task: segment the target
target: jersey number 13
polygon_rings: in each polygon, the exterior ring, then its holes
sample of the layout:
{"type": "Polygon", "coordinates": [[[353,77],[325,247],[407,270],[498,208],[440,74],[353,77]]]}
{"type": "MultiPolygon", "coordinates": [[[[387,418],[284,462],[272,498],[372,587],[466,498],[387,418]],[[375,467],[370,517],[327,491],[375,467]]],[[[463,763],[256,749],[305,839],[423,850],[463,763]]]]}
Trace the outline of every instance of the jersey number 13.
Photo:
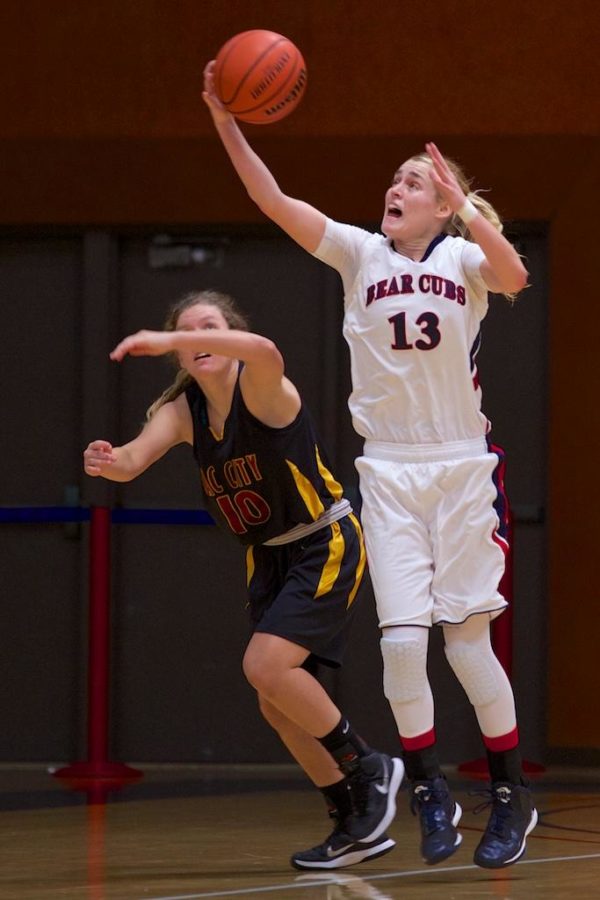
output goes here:
{"type": "Polygon", "coordinates": [[[419,327],[423,337],[419,338],[412,343],[408,342],[406,331],[406,312],[400,312],[388,319],[394,330],[394,341],[391,346],[395,350],[406,350],[414,348],[421,350],[430,350],[434,348],[440,343],[441,337],[439,329],[439,318],[435,313],[426,311],[419,315],[415,323],[419,327]]]}

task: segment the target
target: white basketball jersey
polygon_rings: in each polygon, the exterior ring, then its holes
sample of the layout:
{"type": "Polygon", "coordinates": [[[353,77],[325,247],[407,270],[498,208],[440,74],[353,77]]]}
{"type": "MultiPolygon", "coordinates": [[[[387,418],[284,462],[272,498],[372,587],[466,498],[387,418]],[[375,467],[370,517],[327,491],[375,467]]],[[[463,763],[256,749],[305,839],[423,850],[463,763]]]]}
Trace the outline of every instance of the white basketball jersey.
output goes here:
{"type": "Polygon", "coordinates": [[[350,349],[353,390],[348,401],[355,430],[366,439],[406,444],[425,444],[461,441],[486,435],[490,424],[481,411],[481,397],[475,360],[480,341],[480,324],[487,311],[487,288],[478,270],[485,255],[478,245],[458,237],[442,235],[431,243],[422,261],[414,261],[395,251],[389,238],[328,219],[325,234],[314,255],[338,270],[342,278],[345,295],[344,335],[350,349]]]}

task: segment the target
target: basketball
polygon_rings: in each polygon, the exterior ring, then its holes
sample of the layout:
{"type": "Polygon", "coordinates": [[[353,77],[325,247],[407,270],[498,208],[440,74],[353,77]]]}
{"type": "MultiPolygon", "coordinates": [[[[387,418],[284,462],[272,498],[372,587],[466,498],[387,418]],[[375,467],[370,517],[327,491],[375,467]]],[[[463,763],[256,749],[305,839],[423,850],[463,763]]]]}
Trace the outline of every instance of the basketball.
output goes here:
{"type": "Polygon", "coordinates": [[[214,71],[214,83],[217,96],[228,111],[239,120],[252,124],[266,124],[283,119],[296,108],[306,88],[307,74],[304,59],[294,43],[282,35],[266,30],[251,30],[237,34],[224,44],[217,55],[214,71]]]}

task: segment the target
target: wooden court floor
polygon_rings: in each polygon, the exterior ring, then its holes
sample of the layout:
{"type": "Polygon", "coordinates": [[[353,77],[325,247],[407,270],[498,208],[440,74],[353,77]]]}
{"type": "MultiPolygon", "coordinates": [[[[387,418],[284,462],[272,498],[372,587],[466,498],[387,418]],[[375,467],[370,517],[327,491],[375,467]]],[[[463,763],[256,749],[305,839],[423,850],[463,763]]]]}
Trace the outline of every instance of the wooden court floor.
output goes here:
{"type": "Polygon", "coordinates": [[[593,770],[551,770],[536,779],[534,787],[541,822],[529,838],[526,859],[497,874],[473,866],[472,853],[487,819],[487,812],[473,814],[482,798],[469,795],[469,789],[484,786],[448,771],[449,780],[463,809],[461,848],[448,862],[437,867],[426,867],[419,858],[417,825],[408,808],[407,793],[400,792],[398,816],[389,831],[398,846],[381,859],[329,873],[300,874],[289,866],[290,853],[322,841],[328,830],[322,801],[293,766],[253,766],[143,767],[144,779],[106,797],[65,789],[42,766],[0,767],[0,900],[194,900],[202,898],[246,898],[256,900],[388,900],[484,898],[530,900],[586,900],[600,897],[600,772],[593,770]]]}

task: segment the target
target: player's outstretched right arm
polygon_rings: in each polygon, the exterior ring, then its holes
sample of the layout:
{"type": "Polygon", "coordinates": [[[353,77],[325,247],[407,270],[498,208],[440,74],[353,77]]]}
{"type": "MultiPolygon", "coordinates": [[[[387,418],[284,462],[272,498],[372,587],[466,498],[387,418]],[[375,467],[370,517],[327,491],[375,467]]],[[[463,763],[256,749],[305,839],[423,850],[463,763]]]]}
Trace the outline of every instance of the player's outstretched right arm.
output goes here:
{"type": "Polygon", "coordinates": [[[166,403],[160,407],[136,438],[121,447],[113,447],[110,442],[103,440],[95,440],[90,443],[83,453],[84,472],[93,477],[101,476],[109,480],[119,482],[127,482],[134,479],[167,453],[170,448],[184,441],[191,442],[191,418],[185,397],[181,396],[174,401],[166,403]]]}
{"type": "Polygon", "coordinates": [[[250,197],[259,207],[264,214],[271,219],[292,237],[298,244],[311,253],[317,249],[324,234],[326,218],[323,213],[305,202],[289,197],[282,192],[271,172],[249,145],[232,115],[225,110],[215,93],[213,77],[214,61],[210,61],[204,71],[204,88],[203,97],[211,113],[216,129],[236,171],[243,183],[250,197]]]}

